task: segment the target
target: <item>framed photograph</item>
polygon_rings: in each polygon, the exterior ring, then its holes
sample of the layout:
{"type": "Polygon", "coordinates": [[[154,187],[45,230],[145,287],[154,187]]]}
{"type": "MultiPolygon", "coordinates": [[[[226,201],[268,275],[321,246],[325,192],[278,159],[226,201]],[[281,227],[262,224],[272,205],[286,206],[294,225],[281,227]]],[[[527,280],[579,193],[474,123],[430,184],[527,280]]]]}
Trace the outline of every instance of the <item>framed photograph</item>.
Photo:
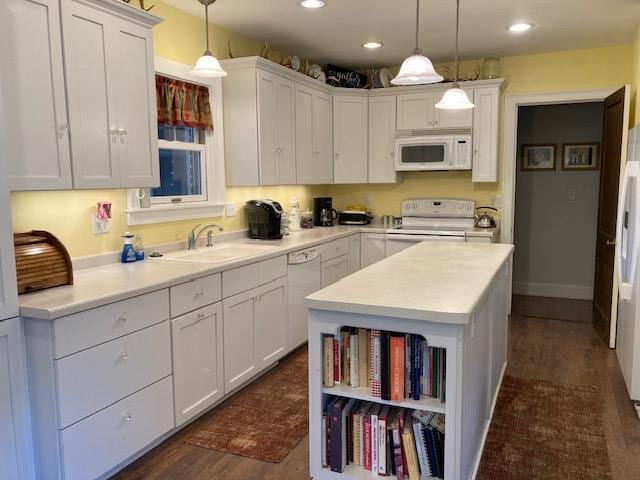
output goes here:
{"type": "Polygon", "coordinates": [[[599,167],[600,143],[581,143],[563,144],[563,155],[562,170],[597,170],[599,167]]]}
{"type": "Polygon", "coordinates": [[[523,171],[548,171],[555,170],[555,145],[522,145],[521,170],[523,171]]]}

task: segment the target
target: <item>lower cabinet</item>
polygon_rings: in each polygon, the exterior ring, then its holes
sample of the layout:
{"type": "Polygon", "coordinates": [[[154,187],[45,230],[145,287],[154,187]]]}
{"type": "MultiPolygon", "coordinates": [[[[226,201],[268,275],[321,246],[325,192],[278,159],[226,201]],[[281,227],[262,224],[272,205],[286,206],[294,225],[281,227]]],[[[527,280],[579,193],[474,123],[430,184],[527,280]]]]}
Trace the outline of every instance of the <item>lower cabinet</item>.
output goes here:
{"type": "Polygon", "coordinates": [[[223,300],[224,373],[225,394],[230,392],[285,355],[287,351],[287,295],[286,278],[282,278],[223,300]]]}
{"type": "Polygon", "coordinates": [[[385,258],[386,252],[386,238],[384,233],[361,233],[361,263],[360,268],[364,268],[385,258]]]}
{"type": "Polygon", "coordinates": [[[203,411],[224,396],[223,372],[222,319],[222,302],[215,304],[171,320],[171,333],[173,352],[174,393],[175,413],[175,424],[179,426],[203,411]]]}
{"type": "Polygon", "coordinates": [[[20,319],[0,321],[0,426],[0,479],[34,479],[33,463],[30,456],[32,451],[30,436],[29,404],[27,395],[26,370],[20,319]]]}
{"type": "Polygon", "coordinates": [[[350,274],[350,254],[348,253],[321,263],[321,269],[322,289],[334,283],[350,274]]]}
{"type": "Polygon", "coordinates": [[[360,234],[357,234],[349,237],[350,248],[349,253],[349,274],[355,273],[356,271],[360,270],[361,266],[361,241],[360,234]]]}

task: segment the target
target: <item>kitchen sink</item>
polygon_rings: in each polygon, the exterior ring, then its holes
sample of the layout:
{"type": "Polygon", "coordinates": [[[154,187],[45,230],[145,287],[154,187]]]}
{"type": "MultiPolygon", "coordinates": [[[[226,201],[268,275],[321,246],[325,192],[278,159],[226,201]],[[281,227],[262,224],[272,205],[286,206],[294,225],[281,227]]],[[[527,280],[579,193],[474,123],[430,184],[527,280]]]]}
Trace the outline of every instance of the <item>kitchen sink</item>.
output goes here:
{"type": "Polygon", "coordinates": [[[160,260],[175,261],[193,263],[210,263],[212,264],[223,263],[242,258],[250,257],[274,251],[278,248],[274,246],[230,243],[220,243],[210,247],[202,247],[198,249],[166,253],[160,260]]]}

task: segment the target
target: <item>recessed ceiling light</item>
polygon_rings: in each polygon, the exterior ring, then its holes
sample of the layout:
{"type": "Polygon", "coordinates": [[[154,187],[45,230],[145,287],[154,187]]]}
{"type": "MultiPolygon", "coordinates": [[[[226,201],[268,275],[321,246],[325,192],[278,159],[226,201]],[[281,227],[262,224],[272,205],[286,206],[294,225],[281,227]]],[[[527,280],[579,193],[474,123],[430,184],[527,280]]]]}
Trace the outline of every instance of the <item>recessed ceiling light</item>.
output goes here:
{"type": "Polygon", "coordinates": [[[369,49],[377,49],[382,47],[383,45],[382,43],[373,41],[371,42],[367,42],[362,44],[363,47],[369,49]]]}
{"type": "Polygon", "coordinates": [[[325,2],[322,0],[304,0],[300,2],[300,5],[305,8],[312,9],[317,9],[325,6],[325,2]]]}
{"type": "Polygon", "coordinates": [[[532,27],[533,29],[533,24],[529,23],[516,23],[509,26],[508,29],[511,32],[518,33],[530,30],[532,27]]]}

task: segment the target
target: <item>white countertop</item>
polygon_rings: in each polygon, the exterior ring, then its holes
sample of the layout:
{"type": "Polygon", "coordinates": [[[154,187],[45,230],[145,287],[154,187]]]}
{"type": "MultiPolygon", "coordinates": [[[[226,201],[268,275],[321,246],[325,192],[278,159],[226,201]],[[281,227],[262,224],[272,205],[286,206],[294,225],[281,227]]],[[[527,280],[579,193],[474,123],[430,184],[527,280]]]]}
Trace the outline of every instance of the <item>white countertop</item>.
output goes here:
{"type": "Polygon", "coordinates": [[[507,244],[440,242],[423,242],[361,270],[307,297],[307,306],[314,309],[412,319],[453,324],[467,324],[478,304],[489,287],[498,271],[511,255],[515,247],[507,244]]]}
{"type": "Polygon", "coordinates": [[[36,292],[19,295],[20,315],[24,317],[50,320],[67,315],[182,283],[210,274],[227,270],[258,261],[275,257],[363,231],[384,233],[384,227],[375,224],[364,226],[350,226],[320,227],[294,232],[280,240],[265,241],[242,238],[233,241],[233,243],[269,245],[277,248],[261,254],[216,264],[173,262],[148,258],[141,262],[126,264],[120,263],[74,271],[74,285],[62,286],[36,292]]]}

